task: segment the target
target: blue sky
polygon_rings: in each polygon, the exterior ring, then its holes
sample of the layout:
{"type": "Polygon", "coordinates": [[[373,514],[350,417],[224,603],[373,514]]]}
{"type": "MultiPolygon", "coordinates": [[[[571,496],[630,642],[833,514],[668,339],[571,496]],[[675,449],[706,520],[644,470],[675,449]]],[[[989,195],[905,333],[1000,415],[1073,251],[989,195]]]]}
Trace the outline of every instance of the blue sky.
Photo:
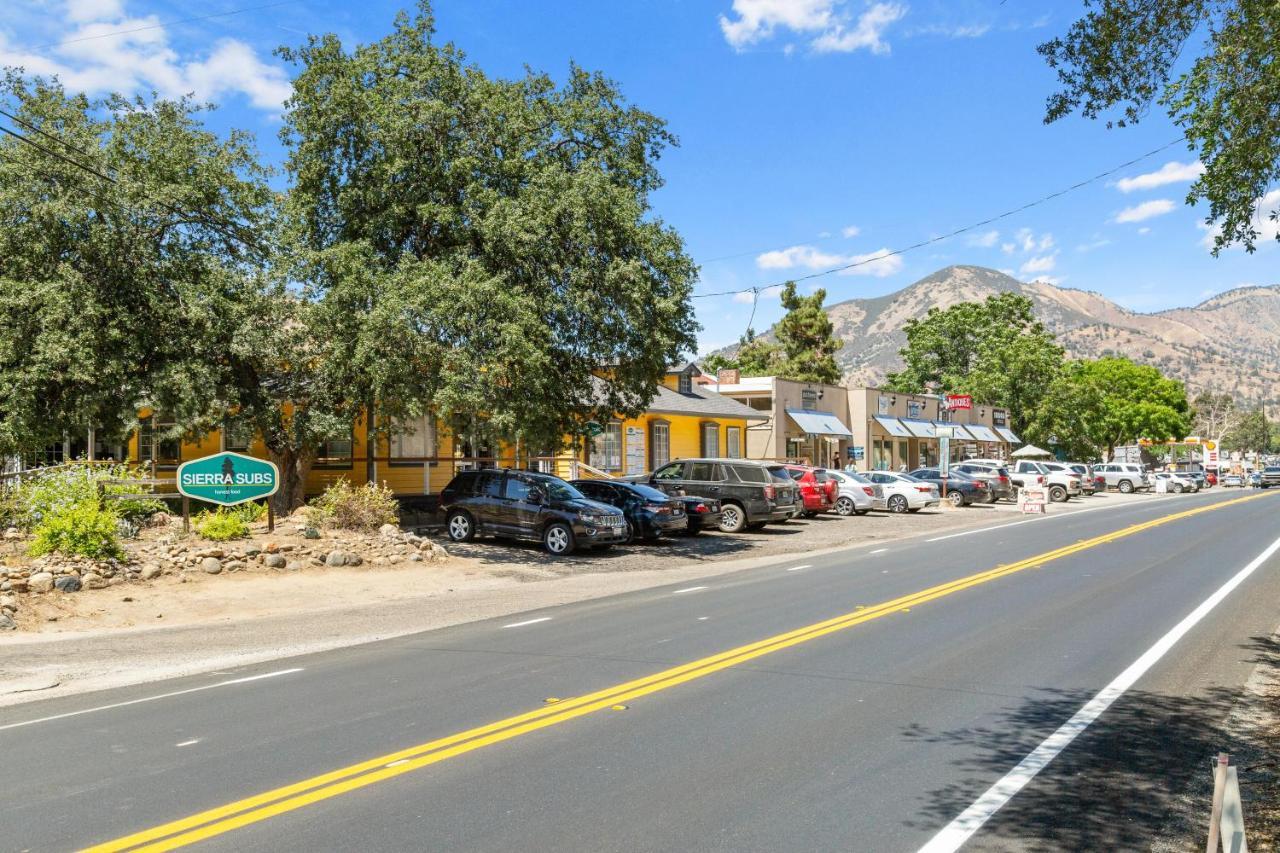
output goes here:
{"type": "MultiPolygon", "coordinates": [[[[912,244],[1017,206],[1097,174],[1180,137],[1158,109],[1139,126],[1116,131],[1075,117],[1045,127],[1040,118],[1054,79],[1034,47],[1066,29],[1081,5],[1060,0],[902,0],[625,0],[611,3],[544,0],[436,0],[439,37],[457,42],[488,74],[514,76],[527,64],[562,78],[570,60],[617,79],[631,101],[666,118],[682,143],[660,164],[668,184],[654,198],[655,213],[681,232],[702,270],[698,293],[768,285],[912,244]]],[[[266,4],[261,0],[8,0],[0,31],[0,65],[22,64],[31,73],[58,73],[70,87],[88,90],[191,92],[222,105],[210,124],[252,130],[269,161],[282,157],[275,135],[290,73],[270,53],[279,43],[297,44],[307,32],[333,31],[350,43],[383,35],[402,2],[298,0],[238,14],[181,22],[185,19],[266,4]]],[[[1104,181],[972,233],[805,284],[826,287],[829,303],[896,290],[949,263],[978,264],[1102,293],[1127,307],[1147,311],[1194,304],[1234,286],[1276,283],[1280,246],[1266,238],[1253,256],[1235,249],[1210,257],[1201,213],[1182,202],[1199,164],[1180,143],[1104,181]]],[[[751,316],[750,297],[696,299],[703,350],[737,340],[751,316]]],[[[757,304],[754,326],[764,329],[782,313],[775,294],[766,290],[757,304]]]]}

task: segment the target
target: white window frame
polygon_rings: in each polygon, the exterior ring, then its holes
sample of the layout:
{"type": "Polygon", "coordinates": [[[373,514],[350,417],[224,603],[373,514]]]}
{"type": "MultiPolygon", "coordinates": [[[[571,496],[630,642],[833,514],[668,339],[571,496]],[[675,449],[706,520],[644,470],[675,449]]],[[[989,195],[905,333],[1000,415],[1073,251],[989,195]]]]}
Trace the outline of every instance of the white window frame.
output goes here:
{"type": "Polygon", "coordinates": [[[650,470],[655,471],[671,461],[670,442],[670,423],[663,420],[655,420],[650,422],[649,429],[649,436],[650,470]]]}
{"type": "Polygon", "coordinates": [[[726,458],[742,458],[741,428],[736,426],[727,426],[725,432],[725,454],[726,458]]]}
{"type": "Polygon", "coordinates": [[[701,435],[702,455],[707,458],[715,458],[719,456],[720,450],[720,424],[716,422],[704,422],[700,425],[701,435]],[[711,436],[713,440],[709,441],[707,436],[711,436]]]}

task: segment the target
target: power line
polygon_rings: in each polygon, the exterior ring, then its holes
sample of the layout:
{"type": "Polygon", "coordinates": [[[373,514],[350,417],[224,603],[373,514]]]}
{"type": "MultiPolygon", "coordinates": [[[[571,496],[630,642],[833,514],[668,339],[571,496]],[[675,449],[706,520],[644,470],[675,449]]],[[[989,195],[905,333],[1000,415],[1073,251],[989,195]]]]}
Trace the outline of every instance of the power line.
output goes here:
{"type": "Polygon", "coordinates": [[[118,36],[164,28],[172,25],[235,15],[255,11],[259,11],[300,2],[302,0],[281,0],[277,2],[231,10],[224,12],[185,18],[151,25],[70,39],[35,46],[27,49],[32,50],[41,50],[64,45],[118,36]]]}
{"type": "Polygon", "coordinates": [[[1094,176],[1004,212],[958,228],[948,233],[930,238],[907,246],[821,271],[789,278],[785,281],[711,293],[695,294],[690,298],[710,298],[749,292],[756,296],[770,288],[782,286],[787,281],[798,282],[823,277],[877,262],[931,245],[1018,214],[1101,180],[1151,157],[1177,144],[1184,142],[1184,138],[1178,138],[1094,176]]]}

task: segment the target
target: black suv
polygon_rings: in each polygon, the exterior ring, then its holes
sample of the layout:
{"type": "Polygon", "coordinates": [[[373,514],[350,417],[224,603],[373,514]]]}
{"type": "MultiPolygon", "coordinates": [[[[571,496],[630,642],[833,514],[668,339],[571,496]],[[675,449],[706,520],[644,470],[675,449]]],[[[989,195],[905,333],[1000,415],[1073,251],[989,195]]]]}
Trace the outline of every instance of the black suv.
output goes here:
{"type": "Polygon", "coordinates": [[[579,546],[607,547],[627,540],[627,525],[622,511],[606,504],[590,500],[567,482],[551,475],[498,469],[488,469],[458,473],[441,492],[440,505],[446,517],[446,531],[452,540],[460,542],[471,541],[478,533],[542,542],[548,552],[557,556],[571,553],[579,546]]]}
{"type": "Polygon", "coordinates": [[[699,458],[672,462],[647,475],[639,475],[625,478],[634,482],[643,482],[670,494],[694,495],[718,500],[721,506],[720,531],[734,533],[746,528],[756,529],[772,522],[783,522],[796,516],[800,509],[797,486],[784,472],[776,477],[771,469],[781,467],[757,461],[737,459],[715,459],[699,458]]]}
{"type": "Polygon", "coordinates": [[[613,480],[575,480],[570,483],[590,499],[614,506],[622,510],[627,520],[628,544],[638,538],[648,542],[655,542],[665,534],[686,531],[688,522],[683,501],[671,498],[663,492],[643,484],[613,480]]]}

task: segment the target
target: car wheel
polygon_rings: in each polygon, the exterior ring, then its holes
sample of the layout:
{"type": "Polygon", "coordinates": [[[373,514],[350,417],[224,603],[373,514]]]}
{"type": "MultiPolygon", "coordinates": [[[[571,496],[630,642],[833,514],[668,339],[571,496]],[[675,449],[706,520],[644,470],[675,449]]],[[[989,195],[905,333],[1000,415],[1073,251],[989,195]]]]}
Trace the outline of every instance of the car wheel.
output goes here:
{"type": "Polygon", "coordinates": [[[1184,491],[1184,487],[1180,484],[1175,484],[1173,489],[1174,493],[1180,494],[1184,491]]]}
{"type": "Polygon", "coordinates": [[[731,533],[736,533],[741,531],[746,525],[746,518],[744,510],[736,504],[731,503],[722,505],[722,511],[719,528],[722,532],[731,533]]]}
{"type": "Polygon", "coordinates": [[[901,495],[894,495],[889,498],[887,506],[890,512],[897,513],[903,513],[909,509],[907,499],[901,495]]]}
{"type": "Polygon", "coordinates": [[[1065,487],[1058,485],[1050,486],[1049,494],[1050,500],[1054,502],[1065,502],[1068,497],[1065,487]]]}
{"type": "Polygon", "coordinates": [[[841,497],[836,500],[835,509],[836,513],[841,516],[849,516],[855,512],[855,506],[853,500],[848,497],[841,497]]]}
{"type": "Polygon", "coordinates": [[[1134,487],[1131,481],[1125,480],[1121,480],[1117,487],[1120,492],[1124,494],[1129,494],[1134,491],[1134,487]]]}
{"type": "Polygon", "coordinates": [[[631,522],[628,519],[625,524],[626,534],[622,544],[628,545],[633,544],[636,538],[636,534],[635,529],[631,522]]]}
{"type": "Polygon", "coordinates": [[[455,542],[471,542],[475,537],[476,533],[474,521],[470,515],[464,511],[456,510],[449,515],[447,522],[447,531],[451,540],[455,542]]]}
{"type": "Polygon", "coordinates": [[[575,544],[573,531],[568,525],[562,522],[556,522],[547,527],[543,536],[543,543],[547,552],[556,556],[561,556],[569,554],[574,550],[575,544]]]}
{"type": "Polygon", "coordinates": [[[952,506],[957,508],[965,506],[966,502],[965,496],[961,492],[953,491],[948,494],[948,500],[952,506]]]}

